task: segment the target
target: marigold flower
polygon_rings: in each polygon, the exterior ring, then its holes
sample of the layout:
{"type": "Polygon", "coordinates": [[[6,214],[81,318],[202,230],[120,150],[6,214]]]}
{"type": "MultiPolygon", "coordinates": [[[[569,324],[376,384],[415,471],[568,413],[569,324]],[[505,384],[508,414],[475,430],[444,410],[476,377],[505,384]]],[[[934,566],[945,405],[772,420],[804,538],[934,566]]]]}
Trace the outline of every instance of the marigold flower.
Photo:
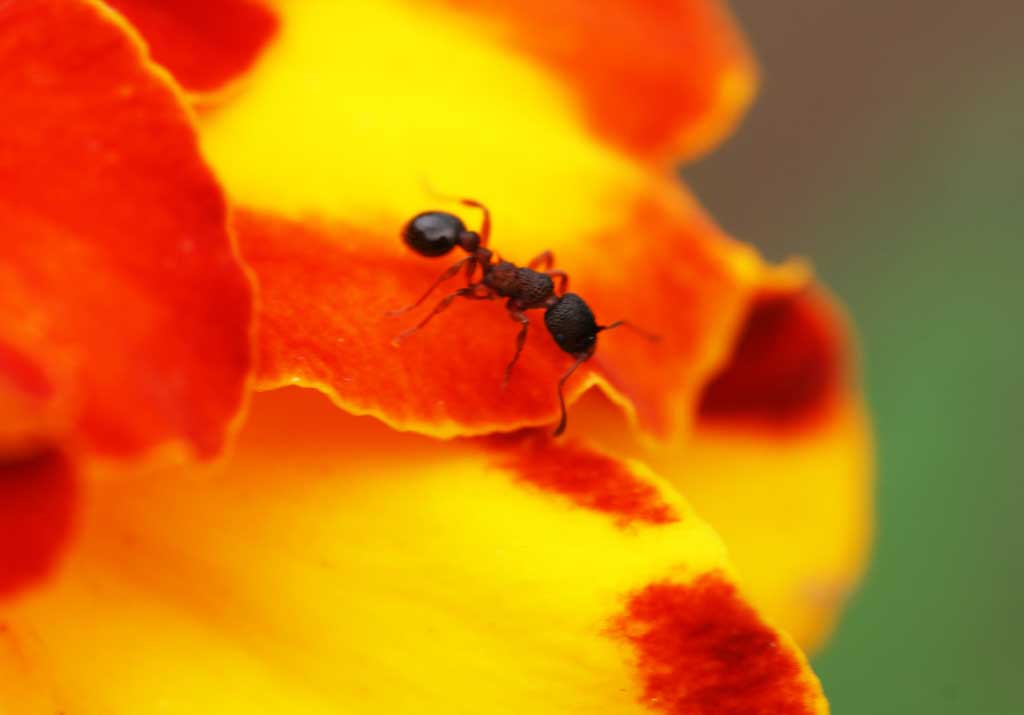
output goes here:
{"type": "Polygon", "coordinates": [[[307,2],[35,0],[0,4],[0,304],[9,317],[0,331],[0,707],[3,712],[392,712],[823,713],[828,707],[800,649],[820,642],[862,566],[869,522],[868,433],[842,317],[800,263],[767,267],[750,247],[727,239],[671,176],[671,161],[709,149],[737,118],[753,93],[754,66],[728,15],[715,1],[681,0],[641,7],[624,0],[307,2]],[[500,380],[517,329],[494,303],[458,306],[397,350],[390,340],[407,325],[385,313],[414,299],[443,268],[405,253],[396,233],[406,218],[438,201],[423,189],[424,179],[448,193],[484,199],[495,212],[494,246],[518,262],[549,248],[602,319],[633,318],[663,336],[659,343],[608,335],[568,392],[575,405],[566,439],[548,436],[558,408],[554,385],[568,358],[537,328],[506,390],[500,380]]]}

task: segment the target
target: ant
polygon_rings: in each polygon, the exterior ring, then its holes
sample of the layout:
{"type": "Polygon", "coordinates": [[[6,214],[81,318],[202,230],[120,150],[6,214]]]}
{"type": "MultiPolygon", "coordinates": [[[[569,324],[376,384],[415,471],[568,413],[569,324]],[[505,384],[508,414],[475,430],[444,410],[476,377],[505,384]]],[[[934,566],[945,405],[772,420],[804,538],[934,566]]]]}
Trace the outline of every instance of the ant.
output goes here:
{"type": "Polygon", "coordinates": [[[406,338],[421,329],[434,317],[449,307],[455,299],[484,300],[507,298],[506,307],[510,318],[521,325],[514,354],[504,371],[503,387],[507,386],[510,375],[522,352],[530,323],[524,311],[544,308],[545,325],[559,347],[576,359],[573,365],[561,376],[557,387],[561,416],[552,436],[561,436],[568,422],[563,392],[564,384],[580,365],[594,355],[598,333],[626,325],[654,340],[658,339],[621,320],[603,326],[597,324],[593,312],[579,295],[567,292],[568,276],[563,270],[553,270],[554,257],[550,251],[544,251],[523,268],[503,259],[487,247],[491,229],[491,217],[486,205],[471,199],[456,199],[463,205],[480,209],[484,215],[479,232],[468,230],[460,218],[450,213],[439,211],[421,212],[407,222],[402,232],[403,241],[413,250],[424,257],[434,258],[448,254],[457,246],[470,254],[445,270],[420,298],[410,305],[387,315],[400,315],[419,307],[441,283],[454,277],[464,268],[467,284],[444,298],[416,325],[397,336],[392,342],[397,346],[406,338]],[[473,281],[478,268],[480,272],[479,280],[473,281]]]}

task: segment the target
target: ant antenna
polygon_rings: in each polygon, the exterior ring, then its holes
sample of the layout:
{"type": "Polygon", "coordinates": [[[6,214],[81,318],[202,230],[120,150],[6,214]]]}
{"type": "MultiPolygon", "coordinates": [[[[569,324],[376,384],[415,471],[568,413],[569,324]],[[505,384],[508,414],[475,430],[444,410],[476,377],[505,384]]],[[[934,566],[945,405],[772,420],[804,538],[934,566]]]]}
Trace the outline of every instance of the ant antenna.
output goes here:
{"type": "Polygon", "coordinates": [[[661,336],[642,329],[630,322],[625,320],[618,320],[607,326],[599,326],[597,331],[605,331],[614,329],[618,327],[627,327],[634,331],[651,342],[660,342],[661,336]]]}
{"type": "Polygon", "coordinates": [[[558,383],[557,389],[561,412],[560,420],[556,428],[553,433],[554,438],[560,436],[565,430],[567,423],[567,412],[563,392],[563,387],[568,378],[572,375],[579,366],[593,355],[592,350],[579,356],[574,364],[563,374],[558,383]]]}
{"type": "Polygon", "coordinates": [[[486,245],[488,241],[491,231],[491,217],[489,209],[483,203],[473,199],[466,198],[445,194],[437,191],[425,176],[421,176],[420,180],[423,190],[429,195],[440,200],[456,202],[460,203],[466,206],[480,209],[483,213],[483,217],[479,233],[481,245],[486,245]]]}

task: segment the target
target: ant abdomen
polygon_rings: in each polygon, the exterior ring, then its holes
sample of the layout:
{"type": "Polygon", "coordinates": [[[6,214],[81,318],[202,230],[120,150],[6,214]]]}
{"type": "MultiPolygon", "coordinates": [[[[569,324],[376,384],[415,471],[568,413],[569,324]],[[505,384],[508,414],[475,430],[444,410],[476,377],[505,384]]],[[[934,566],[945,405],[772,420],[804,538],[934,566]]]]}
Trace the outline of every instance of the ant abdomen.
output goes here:
{"type": "Polygon", "coordinates": [[[592,311],[581,297],[573,293],[568,293],[562,296],[545,311],[544,319],[547,328],[559,347],[566,352],[575,355],[587,353],[593,349],[597,336],[601,329],[597,324],[592,311]]]}

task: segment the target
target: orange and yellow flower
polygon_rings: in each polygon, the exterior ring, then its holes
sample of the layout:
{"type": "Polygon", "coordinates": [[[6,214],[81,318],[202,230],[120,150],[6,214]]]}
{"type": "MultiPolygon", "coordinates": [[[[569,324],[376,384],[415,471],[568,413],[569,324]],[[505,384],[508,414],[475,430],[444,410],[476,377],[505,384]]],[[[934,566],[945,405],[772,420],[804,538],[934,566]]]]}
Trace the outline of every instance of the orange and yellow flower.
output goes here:
{"type": "Polygon", "coordinates": [[[802,263],[768,266],[750,247],[727,238],[673,178],[672,164],[710,149],[741,115],[756,85],[753,63],[726,10],[711,0],[672,0],[640,6],[625,0],[433,0],[299,1],[15,0],[0,4],[0,300],[6,319],[0,333],[0,711],[16,713],[394,713],[399,712],[824,713],[828,707],[800,649],[820,644],[863,566],[870,525],[869,435],[843,317],[802,263]],[[405,219],[439,201],[423,185],[486,201],[495,215],[494,246],[519,263],[548,248],[603,321],[629,317],[661,335],[655,344],[625,333],[602,336],[599,351],[570,384],[571,429],[558,441],[547,434],[559,413],[554,385],[569,359],[537,326],[506,390],[500,380],[518,329],[495,303],[457,305],[397,350],[391,339],[410,324],[386,313],[415,299],[443,267],[408,254],[396,236],[405,219]]]}

